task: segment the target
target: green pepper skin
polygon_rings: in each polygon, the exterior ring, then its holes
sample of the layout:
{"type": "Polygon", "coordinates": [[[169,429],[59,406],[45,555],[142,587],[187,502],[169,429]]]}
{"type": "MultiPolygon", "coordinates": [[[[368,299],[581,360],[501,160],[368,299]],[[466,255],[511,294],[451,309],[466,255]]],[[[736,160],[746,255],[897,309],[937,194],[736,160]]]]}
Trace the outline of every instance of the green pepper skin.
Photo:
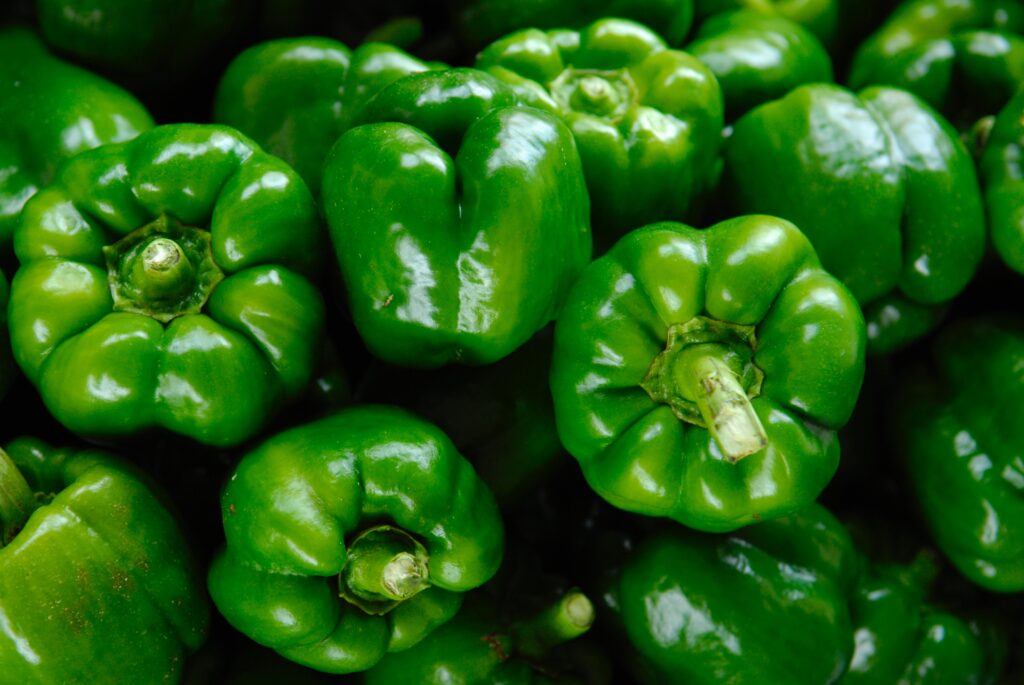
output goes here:
{"type": "Polygon", "coordinates": [[[782,16],[767,15],[748,9],[714,15],[701,25],[697,35],[685,49],[704,63],[714,74],[722,90],[725,104],[726,119],[732,121],[759,104],[782,97],[800,85],[816,82],[831,82],[833,78],[832,61],[824,47],[815,35],[800,25],[782,16]]]}
{"type": "MultiPolygon", "coordinates": [[[[101,452],[55,449],[35,439],[20,438],[9,445],[7,453],[33,493],[41,493],[41,503],[10,543],[0,549],[0,610],[6,627],[0,636],[0,664],[5,682],[27,684],[125,682],[144,684],[178,682],[187,655],[199,648],[206,636],[209,614],[200,576],[179,525],[141,475],[125,463],[101,452]]],[[[8,473],[3,476],[4,499],[9,495],[8,473]]]]}
{"type": "Polygon", "coordinates": [[[978,167],[983,186],[992,244],[998,254],[1009,267],[1019,273],[1024,273],[1024,165],[1021,160],[1024,149],[1024,92],[1014,97],[998,115],[989,133],[978,167]]]}
{"type": "Polygon", "coordinates": [[[324,160],[332,145],[371,97],[390,83],[408,74],[439,68],[438,64],[422,62],[394,46],[369,42],[352,51],[343,44],[326,38],[303,37],[272,40],[250,47],[233,60],[219,83],[213,113],[214,121],[232,126],[253,139],[266,151],[283,159],[299,173],[314,192],[319,192],[324,160]]]}
{"type": "Polygon", "coordinates": [[[1002,668],[1002,660],[988,640],[983,626],[941,609],[928,602],[929,588],[939,569],[933,556],[922,553],[909,565],[879,564],[871,566],[859,580],[851,602],[851,613],[855,636],[855,647],[849,668],[840,685],[983,685],[993,685],[1002,668]]]}
{"type": "Polygon", "coordinates": [[[828,685],[836,683],[846,668],[854,643],[847,604],[856,568],[853,547],[845,528],[825,509],[814,503],[797,514],[726,536],[712,536],[674,527],[648,537],[625,564],[609,598],[643,664],[637,678],[645,684],[714,685],[828,685]]]}
{"type": "Polygon", "coordinates": [[[457,25],[464,42],[476,49],[514,31],[530,28],[545,29],[582,27],[604,17],[619,17],[635,21],[650,27],[672,45],[680,45],[688,34],[693,19],[694,7],[692,0],[455,0],[457,25]]]}
{"type": "Polygon", "coordinates": [[[218,48],[232,37],[247,4],[241,0],[147,0],[143,2],[127,0],[36,0],[36,10],[41,31],[48,44],[77,61],[120,76],[145,77],[151,80],[177,80],[202,66],[218,48]]]}
{"type": "Polygon", "coordinates": [[[346,132],[333,147],[325,165],[322,199],[355,326],[372,353],[386,361],[403,366],[435,367],[454,361],[475,364],[491,363],[511,353],[557,315],[571,285],[590,258],[589,201],[572,133],[552,114],[521,106],[512,90],[488,74],[469,68],[409,75],[385,88],[364,108],[355,128],[346,132]]]}
{"type": "Polygon", "coordinates": [[[908,0],[899,6],[882,27],[866,40],[857,51],[851,69],[849,83],[854,90],[877,84],[891,85],[912,92],[958,123],[969,125],[978,117],[997,111],[1014,95],[1024,81],[1024,27],[1024,9],[1018,2],[1005,0],[908,0]]]}
{"type": "Polygon", "coordinates": [[[1024,442],[1024,427],[1019,420],[1019,404],[1024,393],[1018,368],[1024,363],[1024,329],[1019,322],[984,318],[959,320],[940,332],[932,348],[933,370],[908,373],[899,386],[890,412],[898,453],[904,456],[909,487],[938,546],[963,575],[981,587],[997,592],[1020,592],[1024,587],[1024,466],[1019,455],[1024,442]]]}
{"type": "Polygon", "coordinates": [[[475,63],[515,88],[527,103],[559,115],[573,132],[581,156],[591,200],[591,219],[600,252],[627,231],[658,220],[683,220],[699,196],[715,182],[723,121],[722,94],[713,73],[698,60],[683,51],[670,50],[657,34],[634,22],[618,19],[602,19],[576,32],[562,29],[546,33],[533,28],[514,33],[485,48],[475,63]]]}
{"type": "Polygon", "coordinates": [[[733,135],[726,144],[726,194],[736,211],[770,213],[793,221],[809,236],[825,268],[847,285],[864,308],[872,353],[885,353],[923,334],[937,317],[936,310],[961,292],[979,265],[985,246],[985,218],[973,160],[950,125],[916,96],[893,88],[870,88],[856,95],[838,86],[815,84],[798,88],[786,96],[749,112],[735,124],[733,135]],[[784,186],[764,182],[768,178],[786,178],[784,186]]]}
{"type": "Polygon", "coordinates": [[[851,415],[864,374],[865,332],[859,308],[847,289],[822,269],[809,242],[794,224],[773,217],[748,215],[701,230],[671,223],[655,224],[629,234],[583,273],[557,323],[551,382],[559,434],[567,450],[577,458],[591,487],[616,507],[652,516],[666,516],[698,530],[721,532],[792,513],[813,501],[833,476],[838,464],[839,448],[835,433],[851,415]],[[702,424],[680,418],[673,403],[686,395],[677,389],[657,400],[647,386],[673,328],[699,317],[751,329],[757,342],[737,346],[747,350],[747,369],[764,373],[759,393],[747,389],[747,396],[767,435],[763,448],[733,464],[725,458],[719,440],[702,424]]]}
{"type": "Polygon", "coordinates": [[[749,9],[766,16],[779,16],[799,24],[816,36],[825,45],[832,46],[839,42],[842,32],[841,28],[845,2],[841,0],[695,0],[695,13],[698,24],[715,15],[739,9],[749,9]]]}
{"type": "Polygon", "coordinates": [[[236,444],[258,433],[278,405],[299,396],[309,383],[323,337],[324,308],[321,296],[309,279],[317,271],[323,238],[313,198],[295,171],[228,127],[181,124],[158,127],[127,143],[106,146],[78,155],[59,169],[56,179],[27,203],[14,239],[21,266],[12,281],[9,323],[16,362],[38,389],[50,412],[69,429],[89,437],[126,437],[159,427],[216,447],[236,444]],[[179,248],[186,232],[196,252],[176,263],[179,293],[158,295],[137,290],[123,296],[141,277],[129,265],[145,266],[145,258],[111,264],[111,258],[121,259],[127,241],[147,241],[146,233],[163,228],[179,248]]]}
{"type": "Polygon", "coordinates": [[[30,197],[51,180],[59,163],[78,153],[104,144],[125,141],[152,127],[153,121],[144,106],[125,90],[95,75],[52,56],[33,32],[19,26],[0,30],[0,121],[4,122],[0,135],[0,211],[0,253],[8,253],[21,210],[30,197]]]}
{"type": "Polygon", "coordinates": [[[333,673],[357,672],[371,667],[388,652],[410,648],[457,612],[464,592],[485,583],[497,571],[503,552],[503,527],[493,496],[440,429],[399,409],[368,404],[274,436],[243,458],[228,482],[221,499],[227,545],[210,568],[208,587],[217,607],[233,626],[254,640],[303,665],[333,673]],[[403,529],[424,544],[429,554],[429,587],[382,615],[372,615],[338,597],[337,575],[351,564],[352,537],[383,520],[403,529]]]}

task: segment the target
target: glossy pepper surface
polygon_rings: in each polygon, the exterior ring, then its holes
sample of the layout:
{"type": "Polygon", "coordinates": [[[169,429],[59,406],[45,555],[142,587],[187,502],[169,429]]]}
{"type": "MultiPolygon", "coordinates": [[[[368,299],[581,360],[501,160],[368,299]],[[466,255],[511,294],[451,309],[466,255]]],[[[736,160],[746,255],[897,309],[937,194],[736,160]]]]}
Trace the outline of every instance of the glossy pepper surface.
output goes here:
{"type": "Polygon", "coordinates": [[[937,560],[928,552],[922,552],[909,564],[874,564],[867,566],[857,582],[850,609],[855,635],[855,647],[848,671],[840,681],[840,685],[889,685],[893,683],[921,685],[992,685],[1002,669],[1002,655],[993,629],[945,610],[929,601],[930,588],[939,570],[937,560]]]}
{"type": "Polygon", "coordinates": [[[634,512],[668,517],[699,530],[726,531],[791,513],[815,500],[838,466],[839,448],[835,432],[851,415],[864,374],[865,336],[863,320],[853,297],[838,281],[822,269],[809,242],[794,224],[768,216],[747,216],[698,230],[679,224],[655,224],[629,234],[583,273],[557,323],[551,379],[558,429],[564,446],[577,458],[590,485],[614,506],[634,512]]]}
{"type": "Polygon", "coordinates": [[[842,41],[842,33],[849,28],[842,24],[847,12],[847,5],[859,5],[868,4],[863,1],[839,0],[695,0],[695,15],[699,25],[714,15],[739,9],[749,9],[765,16],[779,16],[804,26],[828,46],[833,46],[842,41]]]}
{"type": "Polygon", "coordinates": [[[514,33],[488,46],[480,54],[475,65],[513,86],[527,104],[558,114],[572,131],[578,146],[591,199],[591,217],[599,249],[608,247],[623,233],[654,221],[685,218],[698,196],[714,183],[720,145],[723,113],[722,95],[717,80],[703,63],[685,52],[669,49],[656,33],[636,23],[618,19],[602,19],[578,31],[529,29],[514,33]]]}
{"type": "Polygon", "coordinates": [[[256,145],[228,127],[181,124],[158,127],[128,143],[105,146],[79,155],[59,169],[56,179],[28,202],[16,233],[15,249],[21,264],[11,286],[10,323],[15,358],[28,378],[35,384],[51,413],[69,429],[88,436],[127,436],[158,427],[213,445],[232,445],[255,435],[278,405],[304,392],[321,346],[324,314],[321,296],[308,279],[321,257],[322,235],[313,198],[300,178],[283,162],[260,151],[256,145]]]}
{"type": "Polygon", "coordinates": [[[35,0],[41,31],[48,44],[77,61],[119,76],[144,77],[148,80],[165,81],[179,79],[195,71],[232,37],[248,4],[240,0],[148,0],[142,2],[130,0],[35,0]]]}
{"type": "Polygon", "coordinates": [[[713,536],[675,527],[648,537],[625,563],[618,580],[606,597],[640,658],[637,678],[651,685],[829,685],[837,682],[846,668],[854,644],[848,605],[856,565],[853,548],[846,530],[828,511],[814,503],[795,515],[778,519],[726,536],[713,536]]]}
{"type": "Polygon", "coordinates": [[[722,90],[727,120],[733,120],[758,104],[782,97],[792,89],[807,83],[832,81],[833,75],[831,58],[817,37],[801,25],[782,16],[769,15],[750,9],[715,14],[702,24],[693,40],[685,49],[705,64],[714,74],[722,90]]]}
{"type": "Polygon", "coordinates": [[[199,648],[205,637],[209,615],[201,580],[184,537],[175,520],[140,474],[123,462],[100,452],[55,449],[35,439],[21,438],[0,452],[0,613],[4,618],[0,641],[0,659],[4,682],[25,684],[127,682],[144,684],[176,681],[182,672],[185,656],[199,648]]]}
{"type": "Polygon", "coordinates": [[[410,75],[383,89],[363,110],[356,124],[336,142],[326,161],[323,184],[323,203],[355,325],[373,355],[398,365],[434,367],[450,362],[487,364],[508,355],[557,315],[571,285],[591,256],[588,197],[573,135],[556,116],[520,105],[513,91],[489,74],[465,68],[410,75]]]}
{"type": "Polygon", "coordinates": [[[387,656],[376,666],[365,674],[365,685],[404,685],[409,682],[424,685],[448,685],[453,682],[480,685],[549,685],[578,682],[560,677],[558,665],[544,662],[554,648],[585,633],[594,621],[594,609],[589,599],[577,589],[566,593],[537,614],[518,621],[510,621],[485,601],[468,602],[458,615],[411,649],[387,656]]]}
{"type": "Polygon", "coordinates": [[[21,210],[29,198],[51,180],[59,163],[78,153],[105,144],[125,141],[152,127],[153,121],[144,106],[125,90],[91,73],[58,59],[49,53],[35,34],[22,27],[10,27],[0,30],[0,120],[3,124],[0,134],[0,212],[0,252],[8,253],[21,210]]]}
{"type": "Polygon", "coordinates": [[[1024,273],[1024,153],[1024,91],[1010,100],[998,115],[988,135],[978,167],[982,182],[992,244],[998,254],[1008,266],[1019,273],[1024,273]]]}
{"type": "Polygon", "coordinates": [[[800,87],[784,97],[757,108],[738,120],[726,147],[726,194],[736,211],[772,213],[795,222],[811,240],[824,267],[846,284],[864,308],[871,352],[888,352],[913,340],[933,326],[943,305],[961,292],[976,271],[985,247],[985,221],[979,186],[972,159],[950,125],[921,100],[905,91],[884,87],[870,88],[858,94],[833,85],[814,84],[800,87]],[[785,184],[765,183],[768,178],[785,178],[785,184]]]}
{"type": "Polygon", "coordinates": [[[294,661],[330,673],[347,673],[369,669],[387,653],[408,649],[457,613],[464,592],[485,583],[497,571],[503,552],[503,527],[492,495],[441,430],[399,409],[366,405],[276,435],[243,458],[229,480],[221,500],[227,547],[216,557],[209,574],[209,590],[219,610],[238,630],[294,661]]]}
{"type": "Polygon", "coordinates": [[[1015,0],[908,0],[899,6],[881,28],[866,40],[857,51],[850,72],[849,83],[855,90],[874,84],[892,85],[913,92],[960,125],[970,125],[975,118],[998,111],[1017,91],[1024,82],[1024,25],[1024,6],[1015,0]]]}
{"type": "Polygon", "coordinates": [[[371,97],[384,87],[400,77],[439,66],[421,61],[394,46],[369,42],[352,51],[340,42],[325,38],[304,37],[273,40],[250,47],[233,60],[219,83],[213,111],[214,121],[234,127],[254,140],[266,151],[283,159],[299,173],[315,193],[319,192],[323,162],[332,145],[371,97]]]}
{"type": "Polygon", "coordinates": [[[904,458],[908,484],[938,546],[964,576],[984,588],[999,592],[1024,591],[1024,462],[1020,456],[1024,438],[1024,425],[1019,419],[1020,398],[1024,396],[1019,370],[1024,362],[1024,327],[1017,321],[984,318],[959,320],[942,331],[932,347],[932,369],[907,372],[893,401],[892,418],[897,448],[904,458]]]}
{"type": "Polygon", "coordinates": [[[527,3],[520,0],[454,0],[458,27],[465,42],[476,49],[515,30],[530,28],[546,29],[582,27],[602,17],[619,17],[642,23],[657,32],[671,45],[679,45],[688,33],[693,19],[694,7],[693,0],[531,0],[527,3]]]}

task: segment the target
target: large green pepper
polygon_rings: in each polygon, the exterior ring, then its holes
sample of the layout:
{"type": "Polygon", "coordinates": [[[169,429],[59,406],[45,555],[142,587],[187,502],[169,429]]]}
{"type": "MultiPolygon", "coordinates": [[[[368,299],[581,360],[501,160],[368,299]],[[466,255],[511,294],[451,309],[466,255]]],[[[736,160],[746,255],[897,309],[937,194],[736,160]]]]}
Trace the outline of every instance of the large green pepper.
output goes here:
{"type": "Polygon", "coordinates": [[[590,485],[614,506],[643,514],[668,517],[699,530],[726,531],[793,512],[815,500],[835,472],[840,454],[835,432],[851,415],[864,373],[865,337],[863,320],[854,298],[838,281],[822,269],[807,238],[792,223],[771,217],[751,216],[726,221],[702,231],[678,224],[657,224],[632,232],[582,274],[557,323],[551,382],[558,427],[564,446],[577,458],[590,485]]]}
{"type": "Polygon", "coordinates": [[[178,524],[140,474],[115,458],[96,451],[57,450],[37,440],[23,438],[10,443],[6,454],[0,449],[0,613],[3,629],[0,633],[0,678],[7,683],[32,684],[126,682],[141,684],[176,682],[183,670],[185,655],[198,649],[206,636],[209,613],[199,574],[178,524]]]}
{"type": "Polygon", "coordinates": [[[891,85],[913,92],[959,124],[968,125],[980,116],[998,111],[1024,83],[1024,27],[1024,9],[1018,0],[908,0],[899,6],[882,27],[864,42],[855,55],[849,79],[851,87],[858,89],[875,84],[891,85]]]}
{"type": "Polygon", "coordinates": [[[389,655],[365,674],[365,685],[449,685],[454,682],[470,685],[552,685],[569,681],[560,677],[558,664],[545,664],[545,659],[554,648],[585,633],[594,621],[594,607],[582,592],[574,590],[566,593],[540,612],[523,620],[510,622],[485,601],[469,604],[453,619],[411,649],[389,655]]]}
{"type": "Polygon", "coordinates": [[[218,87],[213,114],[214,120],[234,127],[255,140],[264,150],[285,160],[299,173],[315,193],[319,193],[323,162],[332,144],[346,130],[361,108],[374,94],[402,76],[439,66],[423,62],[395,47],[378,43],[365,44],[351,52],[344,44],[326,38],[306,37],[274,40],[250,47],[235,58],[224,74],[218,87]]]}
{"type": "Polygon", "coordinates": [[[683,219],[703,191],[714,184],[723,120],[722,94],[714,76],[699,60],[684,52],[667,49],[665,42],[649,29],[627,20],[602,19],[578,31],[529,29],[509,35],[482,50],[475,65],[513,86],[527,103],[559,115],[571,129],[578,145],[591,200],[591,218],[599,248],[607,248],[623,233],[656,220],[683,219]]]}
{"type": "Polygon", "coordinates": [[[993,631],[977,621],[968,620],[938,607],[928,601],[929,590],[939,570],[936,559],[928,552],[920,552],[911,564],[874,564],[867,568],[859,580],[851,602],[851,616],[856,636],[855,647],[848,671],[840,681],[840,685],[890,685],[894,683],[922,685],[992,685],[1002,669],[1002,649],[991,643],[999,641],[988,634],[993,631]]]}
{"type": "Polygon", "coordinates": [[[580,27],[604,17],[620,17],[642,23],[657,32],[671,45],[680,45],[688,33],[693,19],[693,0],[454,0],[458,27],[465,42],[473,48],[478,48],[516,30],[529,28],[546,29],[565,27],[580,27]]]}
{"type": "Polygon", "coordinates": [[[216,557],[209,574],[209,590],[219,610],[239,631],[299,663],[334,674],[369,669],[387,653],[410,648],[457,612],[464,592],[485,583],[497,571],[503,552],[503,527],[492,495],[441,430],[403,411],[383,406],[363,406],[281,433],[245,456],[226,485],[221,501],[227,548],[216,557]]]}
{"type": "Polygon", "coordinates": [[[922,101],[907,92],[889,88],[870,88],[856,95],[835,85],[817,84],[800,87],[781,99],[762,105],[738,120],[726,147],[726,192],[734,211],[771,213],[794,221],[811,239],[824,267],[847,285],[864,308],[871,352],[886,352],[912,341],[933,326],[943,305],[962,291],[979,265],[985,246],[984,213],[973,161],[950,125],[922,101]],[[766,181],[784,177],[783,185],[766,181]]]}
{"type": "Polygon", "coordinates": [[[893,399],[892,418],[898,453],[904,457],[909,487],[938,546],[962,574],[978,585],[997,592],[1018,592],[1024,589],[1024,425],[1019,419],[1024,390],[1020,370],[1024,364],[1024,327],[1018,322],[990,319],[964,319],[943,330],[932,347],[933,369],[910,371],[893,399]]]}
{"type": "Polygon", "coordinates": [[[12,283],[9,321],[15,358],[54,416],[72,431],[91,436],[128,436],[157,426],[212,445],[232,445],[255,435],[278,405],[304,392],[321,346],[324,312],[321,296],[308,279],[321,259],[322,237],[315,204],[303,181],[286,165],[228,127],[183,124],[157,127],[128,143],[109,145],[80,154],[61,167],[55,180],[27,203],[14,240],[21,266],[12,283]]]}
{"type": "Polygon", "coordinates": [[[51,180],[59,163],[78,153],[104,144],[129,140],[153,125],[153,121],[143,105],[123,89],[97,76],[54,57],[47,52],[38,38],[26,28],[14,27],[0,30],[0,146],[0,232],[0,252],[8,252],[18,218],[25,203],[43,185],[51,180]]]}
{"type": "Polygon", "coordinates": [[[518,105],[514,92],[487,73],[466,68],[410,75],[387,86],[363,109],[355,127],[342,135],[329,154],[324,171],[323,202],[354,322],[371,352],[389,362],[410,366],[435,367],[449,362],[490,363],[508,355],[556,316],[570,287],[590,257],[589,204],[581,167],[571,132],[552,114],[518,105]]]}
{"type": "Polygon", "coordinates": [[[196,70],[211,59],[236,32],[250,3],[239,0],[59,0],[36,0],[37,15],[43,36],[52,47],[76,60],[123,77],[145,77],[147,81],[176,80],[196,70]]]}
{"type": "Polygon", "coordinates": [[[783,96],[791,90],[806,83],[829,82],[833,79],[832,62],[824,47],[815,35],[798,24],[781,16],[768,15],[747,9],[714,15],[703,23],[694,39],[685,49],[709,67],[721,86],[725,104],[726,118],[731,121],[757,105],[783,96]]]}
{"type": "Polygon", "coordinates": [[[626,561],[619,579],[605,598],[620,619],[633,648],[639,653],[638,679],[650,685],[826,685],[836,683],[848,664],[854,641],[847,602],[856,571],[854,552],[846,529],[824,508],[813,504],[795,515],[779,519],[727,536],[712,536],[677,527],[655,534],[642,542],[633,556],[626,561]]]}
{"type": "Polygon", "coordinates": [[[996,118],[987,138],[978,167],[983,186],[992,244],[998,254],[1008,266],[1019,273],[1024,273],[1024,90],[1009,102],[996,118]]]}

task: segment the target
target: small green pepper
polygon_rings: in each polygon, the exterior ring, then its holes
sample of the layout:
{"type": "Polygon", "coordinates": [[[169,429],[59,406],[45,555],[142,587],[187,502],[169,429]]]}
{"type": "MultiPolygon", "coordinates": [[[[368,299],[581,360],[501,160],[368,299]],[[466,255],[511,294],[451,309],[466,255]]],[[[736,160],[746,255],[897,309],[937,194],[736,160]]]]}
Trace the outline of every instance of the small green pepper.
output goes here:
{"type": "Polygon", "coordinates": [[[527,29],[504,37],[482,51],[475,64],[513,87],[527,104],[558,114],[572,131],[578,147],[591,199],[591,219],[599,251],[603,251],[625,232],[654,221],[686,218],[702,193],[716,182],[723,116],[722,94],[713,73],[696,58],[682,51],[670,50],[656,33],[637,23],[619,19],[602,19],[578,31],[527,29]]]}
{"type": "Polygon", "coordinates": [[[183,670],[186,655],[198,649],[206,636],[209,613],[198,570],[179,526],[147,481],[129,465],[98,451],[58,450],[36,440],[21,438],[0,451],[0,643],[0,662],[3,682],[27,685],[128,682],[142,684],[176,682],[183,670]]]}
{"type": "Polygon", "coordinates": [[[19,26],[0,30],[0,145],[0,234],[0,253],[7,253],[22,209],[28,199],[53,178],[58,164],[80,152],[105,144],[125,141],[152,127],[153,121],[143,105],[125,90],[95,75],[52,56],[32,32],[19,26]]]}
{"type": "Polygon", "coordinates": [[[372,353],[386,361],[405,366],[436,367],[454,361],[485,365],[507,356],[557,315],[571,285],[591,257],[588,197],[572,133],[552,114],[519,105],[514,92],[489,74],[467,68],[408,75],[385,88],[363,109],[356,126],[341,136],[328,155],[323,178],[323,203],[355,326],[372,353]]]}
{"type": "Polygon", "coordinates": [[[348,127],[368,100],[392,81],[409,74],[437,68],[441,65],[423,62],[395,47],[378,43],[367,43],[351,52],[343,43],[325,38],[308,37],[273,40],[250,47],[233,60],[218,85],[213,114],[214,121],[232,126],[253,139],[266,151],[283,159],[299,173],[315,193],[319,193],[323,163],[332,144],[348,127]]]}
{"type": "Polygon", "coordinates": [[[628,234],[606,255],[589,266],[575,286],[556,327],[551,384],[559,433],[566,448],[577,458],[590,485],[613,505],[632,512],[668,517],[701,531],[727,531],[794,512],[813,501],[835,473],[840,453],[835,431],[849,419],[864,375],[865,331],[859,308],[848,290],[822,269],[807,238],[792,223],[772,217],[748,215],[700,231],[680,224],[656,224],[628,234]]]}
{"type": "Polygon", "coordinates": [[[898,454],[903,455],[909,487],[939,548],[965,577],[982,587],[999,593],[1024,591],[1024,438],[1024,424],[1019,418],[1024,392],[1020,369],[1024,367],[1024,327],[1017,321],[984,318],[959,320],[943,330],[932,345],[932,369],[908,369],[893,398],[892,423],[898,454]]]}
{"type": "Polygon", "coordinates": [[[459,611],[463,593],[488,581],[498,569],[503,553],[503,527],[493,496],[440,429],[401,410],[382,406],[361,406],[274,436],[243,458],[226,485],[221,502],[227,546],[215,559],[209,573],[209,590],[220,612],[241,632],[298,663],[331,673],[358,672],[372,667],[387,653],[412,647],[459,611]]]}
{"type": "Polygon", "coordinates": [[[725,192],[734,211],[770,213],[794,221],[811,240],[824,267],[847,285],[864,308],[871,352],[887,353],[920,337],[938,321],[943,305],[960,293],[974,275],[985,248],[985,221],[979,186],[972,159],[950,124],[918,98],[901,90],[879,87],[855,94],[835,85],[815,84],[799,87],[781,99],[759,106],[738,120],[726,145],[725,192]],[[785,183],[770,183],[773,178],[785,179],[785,183]]]}
{"type": "Polygon", "coordinates": [[[28,201],[14,239],[21,266],[12,281],[9,322],[15,358],[52,413],[66,427],[84,435],[100,437],[131,436],[157,426],[211,445],[234,445],[258,433],[277,406],[300,395],[308,384],[323,337],[324,309],[321,296],[309,279],[320,263],[323,237],[313,198],[295,171],[228,127],[181,124],[156,127],[132,141],[83,152],[62,166],[53,182],[28,201]]]}

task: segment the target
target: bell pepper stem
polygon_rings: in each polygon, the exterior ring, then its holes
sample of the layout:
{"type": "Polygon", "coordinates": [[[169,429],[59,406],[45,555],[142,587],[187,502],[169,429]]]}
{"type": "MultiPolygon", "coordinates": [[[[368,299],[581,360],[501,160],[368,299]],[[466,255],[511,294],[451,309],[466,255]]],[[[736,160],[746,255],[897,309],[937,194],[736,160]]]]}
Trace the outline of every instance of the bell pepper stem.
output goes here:
{"type": "Polygon", "coordinates": [[[767,445],[766,433],[747,395],[734,372],[721,357],[717,346],[710,345],[706,346],[695,346],[682,367],[680,381],[693,397],[709,431],[726,458],[733,463],[759,451],[767,445]]]}
{"type": "Polygon", "coordinates": [[[412,597],[429,585],[428,557],[424,548],[404,531],[390,526],[379,526],[363,532],[348,549],[348,559],[342,575],[342,581],[353,595],[366,601],[403,601],[412,597]]]}
{"type": "Polygon", "coordinates": [[[7,454],[0,448],[0,548],[4,547],[10,543],[27,522],[31,514],[39,505],[35,494],[17,467],[7,454]]]}
{"type": "Polygon", "coordinates": [[[541,658],[552,648],[586,633],[594,621],[595,611],[592,603],[584,593],[577,589],[572,589],[553,604],[532,617],[514,625],[511,629],[512,638],[517,652],[529,657],[541,658]]]}

